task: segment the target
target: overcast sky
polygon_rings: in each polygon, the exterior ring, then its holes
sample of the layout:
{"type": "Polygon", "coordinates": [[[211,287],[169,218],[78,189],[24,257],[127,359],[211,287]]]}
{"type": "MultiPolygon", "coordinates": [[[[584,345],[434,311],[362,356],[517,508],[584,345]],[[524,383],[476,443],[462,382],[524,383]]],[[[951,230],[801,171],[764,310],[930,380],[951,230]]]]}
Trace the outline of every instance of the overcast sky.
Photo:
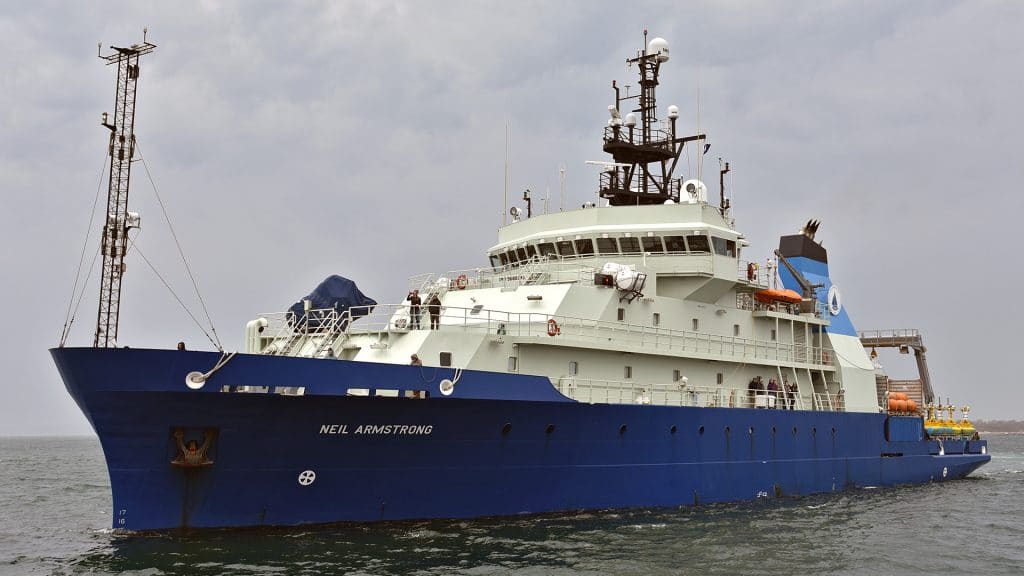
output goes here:
{"type": "MultiPolygon", "coordinates": [[[[510,194],[551,189],[551,207],[558,209],[558,165],[567,166],[566,207],[595,199],[597,173],[583,161],[606,159],[600,148],[613,79],[635,85],[623,62],[641,47],[643,26],[670,43],[672,60],[663,67],[658,106],[679,105],[683,132],[699,128],[711,136],[707,179],[714,195],[717,157],[731,161],[737,225],[753,243],[747,255],[765,258],[783,235],[814,216],[852,321],[858,329],[915,327],[923,330],[933,379],[941,396],[973,405],[978,419],[1024,418],[1021,378],[1014,369],[1021,355],[1021,268],[1017,229],[1022,207],[1024,108],[1024,2],[712,2],[244,2],[7,2],[0,5],[0,189],[0,263],[6,272],[0,295],[7,306],[0,366],[0,434],[89,434],[88,424],[69,399],[46,350],[58,343],[102,167],[107,136],[99,114],[113,111],[115,70],[96,58],[96,47],[140,42],[144,25],[158,48],[141,62],[136,123],[137,138],[226,348],[242,349],[244,323],[259,313],[283,310],[332,272],[347,276],[380,302],[398,301],[413,273],[483,266],[501,220],[506,122],[510,128],[510,194]]],[[[129,256],[122,296],[120,343],[135,347],[210,346],[137,253],[129,256]]],[[[141,164],[134,165],[130,205],[144,217],[138,246],[193,309],[200,311],[141,164]]],[[[92,345],[99,271],[90,277],[69,344],[92,345]]],[[[881,358],[896,376],[913,376],[912,366],[889,355],[881,358]]]]}

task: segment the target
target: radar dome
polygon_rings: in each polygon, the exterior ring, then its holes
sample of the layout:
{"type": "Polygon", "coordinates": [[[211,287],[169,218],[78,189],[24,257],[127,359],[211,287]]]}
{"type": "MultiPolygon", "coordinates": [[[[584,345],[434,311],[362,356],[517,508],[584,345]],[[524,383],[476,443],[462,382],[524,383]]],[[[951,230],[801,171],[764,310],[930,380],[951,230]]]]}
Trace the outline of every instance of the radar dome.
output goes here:
{"type": "Polygon", "coordinates": [[[635,126],[637,122],[636,114],[629,112],[625,117],[624,122],[625,126],[630,127],[635,126]]]}
{"type": "Polygon", "coordinates": [[[657,54],[659,62],[667,62],[669,59],[669,49],[667,41],[662,38],[658,37],[651,40],[648,45],[648,54],[657,54]]]}
{"type": "Polygon", "coordinates": [[[673,119],[678,118],[679,114],[679,110],[678,106],[674,105],[670,105],[667,109],[668,114],[668,118],[673,119]]]}

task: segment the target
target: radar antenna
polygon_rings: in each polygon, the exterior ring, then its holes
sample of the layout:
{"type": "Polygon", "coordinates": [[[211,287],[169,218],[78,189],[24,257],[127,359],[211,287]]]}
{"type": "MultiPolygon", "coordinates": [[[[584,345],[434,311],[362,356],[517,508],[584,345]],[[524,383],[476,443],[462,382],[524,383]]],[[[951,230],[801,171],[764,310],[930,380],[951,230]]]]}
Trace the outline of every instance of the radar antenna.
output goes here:
{"type": "Polygon", "coordinates": [[[101,240],[103,263],[94,347],[106,347],[116,346],[118,333],[121,281],[125,269],[124,260],[128,245],[128,230],[140,227],[139,215],[127,211],[131,165],[135,149],[134,120],[136,97],[136,85],[139,74],[139,57],[153,51],[156,46],[145,39],[146,33],[145,29],[143,42],[126,48],[111,46],[113,53],[107,55],[97,54],[110,65],[117,65],[118,71],[113,118],[103,113],[102,125],[110,130],[108,150],[110,157],[110,166],[107,207],[101,240]]]}

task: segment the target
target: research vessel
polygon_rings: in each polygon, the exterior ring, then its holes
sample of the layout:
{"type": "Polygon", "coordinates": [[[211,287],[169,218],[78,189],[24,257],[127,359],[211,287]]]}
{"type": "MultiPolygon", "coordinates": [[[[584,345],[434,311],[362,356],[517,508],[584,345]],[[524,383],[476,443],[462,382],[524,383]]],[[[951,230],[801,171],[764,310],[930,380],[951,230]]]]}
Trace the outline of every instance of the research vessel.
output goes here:
{"type": "Polygon", "coordinates": [[[922,335],[910,329],[857,333],[812,219],[758,257],[734,220],[725,184],[729,164],[720,164],[717,206],[700,178],[681,174],[680,156],[706,153],[706,136],[681,132],[677,107],[669,105],[662,120],[655,98],[660,72],[669,60],[668,43],[644,35],[644,46],[627,62],[640,75],[635,94],[616,84],[601,147],[611,160],[598,163],[597,197],[577,209],[535,214],[531,205],[512,208],[480,267],[415,275],[406,301],[383,305],[363,296],[350,279],[331,277],[289,310],[259,315],[246,324],[243,352],[142,349],[124,346],[117,334],[119,295],[129,232],[140,220],[126,205],[135,138],[133,115],[139,58],[153,49],[149,42],[118,49],[105,58],[119,70],[116,114],[103,122],[110,130],[110,191],[103,233],[103,278],[94,346],[51,349],[64,383],[100,438],[113,494],[113,528],[133,531],[497,516],[580,510],[700,505],[705,503],[796,497],[809,494],[963,478],[989,460],[986,441],[931,389],[922,335]],[[921,371],[916,380],[894,382],[879,372],[873,356],[879,346],[915,352],[921,371]]]}

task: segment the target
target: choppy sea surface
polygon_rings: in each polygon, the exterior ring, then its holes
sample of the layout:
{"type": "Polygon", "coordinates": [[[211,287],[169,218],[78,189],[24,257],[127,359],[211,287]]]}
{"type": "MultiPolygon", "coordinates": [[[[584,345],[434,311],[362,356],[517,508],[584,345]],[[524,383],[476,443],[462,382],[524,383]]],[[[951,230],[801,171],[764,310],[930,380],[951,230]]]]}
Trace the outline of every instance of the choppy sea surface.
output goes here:
{"type": "Polygon", "coordinates": [[[967,479],[945,483],[850,492],[810,497],[694,508],[594,512],[472,521],[441,521],[343,525],[319,528],[220,531],[139,537],[112,533],[109,486],[98,440],[91,438],[0,438],[0,574],[164,575],[321,574],[574,574],[927,574],[1024,574],[1024,435],[994,435],[989,437],[992,462],[967,479]]]}

